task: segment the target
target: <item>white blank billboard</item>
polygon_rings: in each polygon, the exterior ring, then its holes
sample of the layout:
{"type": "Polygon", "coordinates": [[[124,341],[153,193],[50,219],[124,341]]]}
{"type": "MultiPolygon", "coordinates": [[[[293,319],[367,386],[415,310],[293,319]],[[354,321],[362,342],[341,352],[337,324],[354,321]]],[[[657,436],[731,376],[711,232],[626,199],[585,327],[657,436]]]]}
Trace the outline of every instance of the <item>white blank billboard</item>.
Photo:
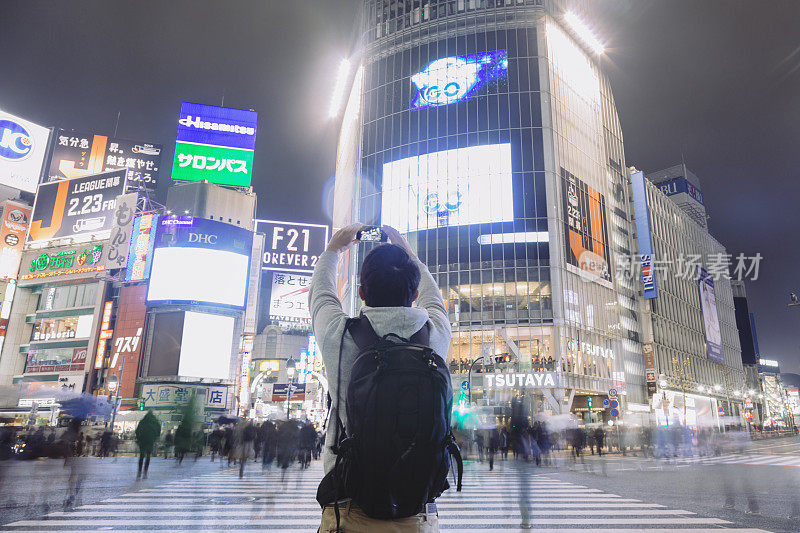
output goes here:
{"type": "Polygon", "coordinates": [[[192,312],[186,311],[184,320],[178,375],[195,378],[230,379],[230,366],[233,342],[234,324],[234,318],[229,316],[192,312]]]}
{"type": "Polygon", "coordinates": [[[35,194],[47,149],[50,133],[49,129],[0,110],[0,184],[5,185],[35,194]]]}
{"type": "Polygon", "coordinates": [[[249,256],[226,251],[200,248],[168,247],[154,250],[150,282],[147,297],[147,301],[193,301],[240,307],[244,307],[248,276],[249,256]]]}
{"type": "Polygon", "coordinates": [[[511,147],[508,143],[454,149],[405,158],[383,164],[381,224],[391,225],[403,233],[444,227],[484,223],[513,221],[513,203],[511,147]]]}

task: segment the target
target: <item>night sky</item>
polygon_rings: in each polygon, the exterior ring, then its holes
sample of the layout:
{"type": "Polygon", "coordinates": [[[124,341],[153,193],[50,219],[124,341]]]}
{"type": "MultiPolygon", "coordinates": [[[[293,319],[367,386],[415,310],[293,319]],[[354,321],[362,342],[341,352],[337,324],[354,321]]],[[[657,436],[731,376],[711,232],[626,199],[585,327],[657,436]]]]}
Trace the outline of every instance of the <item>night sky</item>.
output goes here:
{"type": "MultiPolygon", "coordinates": [[[[112,135],[120,111],[117,137],[164,144],[160,193],[167,185],[181,100],[221,105],[252,109],[259,111],[254,184],[258,196],[260,217],[328,223],[322,201],[324,185],[332,178],[338,127],[326,118],[330,91],[340,59],[352,51],[358,0],[274,1],[11,1],[0,4],[0,109],[48,126],[112,135]]],[[[711,232],[734,254],[764,255],[758,280],[747,284],[751,310],[755,312],[762,357],[781,360],[783,371],[800,372],[800,308],[787,309],[789,292],[800,292],[800,245],[800,183],[797,170],[800,136],[800,1],[599,0],[591,2],[597,36],[607,45],[605,62],[623,124],[627,163],[648,172],[681,162],[681,156],[702,181],[711,232]]]]}

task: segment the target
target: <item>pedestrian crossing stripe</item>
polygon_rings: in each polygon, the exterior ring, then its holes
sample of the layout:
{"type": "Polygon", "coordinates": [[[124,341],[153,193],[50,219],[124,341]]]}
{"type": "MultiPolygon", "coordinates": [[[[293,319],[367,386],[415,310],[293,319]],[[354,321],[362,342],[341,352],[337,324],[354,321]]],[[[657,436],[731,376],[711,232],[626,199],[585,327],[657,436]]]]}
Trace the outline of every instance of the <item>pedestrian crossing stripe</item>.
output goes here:
{"type": "Polygon", "coordinates": [[[800,467],[800,456],[795,455],[773,454],[728,454],[717,456],[705,456],[676,458],[678,463],[688,463],[709,465],[722,464],[755,465],[762,466],[783,466],[800,467]]]}
{"type": "MultiPolygon", "coordinates": [[[[319,524],[321,511],[315,500],[317,484],[322,475],[321,465],[315,462],[309,470],[269,471],[253,470],[240,479],[236,468],[169,482],[155,488],[145,488],[65,512],[55,512],[39,519],[22,520],[1,526],[0,531],[106,531],[110,529],[123,529],[129,533],[137,531],[217,531],[230,528],[240,532],[271,530],[285,533],[314,531],[319,524]]],[[[646,502],[563,481],[541,474],[532,475],[510,467],[492,472],[476,471],[477,466],[467,465],[464,492],[448,491],[437,500],[441,530],[450,532],[518,529],[521,519],[518,497],[520,491],[527,491],[530,510],[529,521],[534,528],[583,533],[639,532],[656,533],[679,530],[683,533],[719,533],[722,528],[739,533],[767,533],[762,530],[741,528],[723,519],[698,516],[694,512],[667,508],[663,505],[646,502]]]]}

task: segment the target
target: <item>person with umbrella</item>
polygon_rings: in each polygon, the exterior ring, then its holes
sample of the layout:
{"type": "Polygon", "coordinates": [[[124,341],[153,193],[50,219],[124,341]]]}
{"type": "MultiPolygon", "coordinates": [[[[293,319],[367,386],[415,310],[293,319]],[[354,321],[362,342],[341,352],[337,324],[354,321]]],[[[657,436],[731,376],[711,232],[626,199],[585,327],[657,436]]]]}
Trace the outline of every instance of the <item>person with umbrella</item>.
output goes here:
{"type": "Polygon", "coordinates": [[[150,460],[155,443],[161,433],[161,423],[156,417],[151,409],[145,415],[136,427],[135,433],[136,441],[140,451],[138,467],[137,479],[142,478],[142,469],[144,465],[144,477],[146,480],[149,467],[150,460]]]}

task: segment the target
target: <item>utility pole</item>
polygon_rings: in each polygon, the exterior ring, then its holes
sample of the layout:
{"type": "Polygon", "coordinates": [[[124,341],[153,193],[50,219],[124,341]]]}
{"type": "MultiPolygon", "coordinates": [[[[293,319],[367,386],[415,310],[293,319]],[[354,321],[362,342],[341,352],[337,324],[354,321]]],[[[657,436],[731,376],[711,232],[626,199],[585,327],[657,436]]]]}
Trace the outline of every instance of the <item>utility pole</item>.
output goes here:
{"type": "Polygon", "coordinates": [[[115,420],[117,414],[119,401],[119,395],[121,387],[122,379],[124,374],[125,360],[126,355],[123,355],[121,363],[119,380],[117,384],[116,393],[114,400],[114,404],[112,409],[111,430],[113,433],[115,420]]]}

